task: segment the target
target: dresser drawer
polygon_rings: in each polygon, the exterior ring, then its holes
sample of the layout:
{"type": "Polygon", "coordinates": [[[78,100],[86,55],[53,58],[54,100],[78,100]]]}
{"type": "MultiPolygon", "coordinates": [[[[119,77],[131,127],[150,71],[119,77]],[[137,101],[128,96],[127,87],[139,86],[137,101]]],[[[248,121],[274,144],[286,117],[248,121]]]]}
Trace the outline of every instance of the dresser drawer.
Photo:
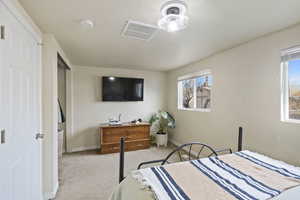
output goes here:
{"type": "MultiPolygon", "coordinates": [[[[148,139],[143,139],[145,140],[129,141],[125,142],[125,151],[132,151],[137,150],[150,148],[150,140],[148,139]]],[[[116,143],[112,144],[102,144],[101,147],[101,152],[102,154],[111,153],[115,153],[120,152],[120,145],[119,143],[116,143]]]]}
{"type": "Polygon", "coordinates": [[[150,147],[150,126],[151,125],[148,124],[144,125],[126,125],[115,127],[103,126],[105,127],[100,127],[100,138],[101,150],[100,152],[104,154],[107,153],[115,153],[120,151],[120,139],[123,137],[125,140],[125,151],[129,151],[141,149],[145,149],[150,147]]]}
{"type": "Polygon", "coordinates": [[[102,138],[103,143],[117,143],[119,142],[121,137],[126,137],[127,135],[127,129],[125,128],[109,128],[107,129],[103,129],[102,138]]]}
{"type": "Polygon", "coordinates": [[[101,147],[101,152],[102,154],[111,153],[115,153],[120,151],[120,145],[118,144],[102,144],[101,147]]]}
{"type": "Polygon", "coordinates": [[[147,126],[139,126],[141,127],[119,128],[111,128],[103,129],[102,138],[102,142],[105,143],[115,143],[119,142],[121,137],[124,137],[126,141],[132,141],[142,139],[148,139],[149,137],[149,127],[147,126]]]}
{"type": "Polygon", "coordinates": [[[130,141],[142,139],[149,139],[149,127],[145,126],[140,126],[142,127],[132,127],[128,129],[127,130],[126,138],[125,139],[126,141],[130,141]]]}
{"type": "Polygon", "coordinates": [[[137,141],[125,143],[125,150],[127,151],[131,151],[135,150],[144,149],[150,148],[150,140],[140,140],[142,141],[137,141]]]}

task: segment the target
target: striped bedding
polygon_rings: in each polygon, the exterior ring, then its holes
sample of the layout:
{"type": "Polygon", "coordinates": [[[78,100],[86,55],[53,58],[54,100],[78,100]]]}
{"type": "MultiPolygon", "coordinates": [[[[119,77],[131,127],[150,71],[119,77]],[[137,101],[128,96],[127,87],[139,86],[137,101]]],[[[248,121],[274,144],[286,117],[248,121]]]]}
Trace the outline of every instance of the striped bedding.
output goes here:
{"type": "Polygon", "coordinates": [[[202,159],[143,169],[133,172],[133,176],[141,183],[151,189],[158,200],[187,200],[192,199],[197,200],[201,199],[206,200],[262,200],[271,199],[277,196],[283,192],[289,189],[300,185],[300,169],[279,161],[277,161],[262,155],[248,151],[244,151],[222,156],[206,158],[202,159]]]}

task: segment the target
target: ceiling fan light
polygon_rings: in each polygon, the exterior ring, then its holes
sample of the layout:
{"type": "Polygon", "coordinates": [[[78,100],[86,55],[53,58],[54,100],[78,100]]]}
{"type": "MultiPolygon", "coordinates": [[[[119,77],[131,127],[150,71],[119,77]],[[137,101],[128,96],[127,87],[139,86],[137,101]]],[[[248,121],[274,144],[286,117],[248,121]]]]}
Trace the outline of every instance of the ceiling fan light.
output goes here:
{"type": "Polygon", "coordinates": [[[160,28],[168,32],[175,32],[186,28],[188,23],[188,18],[187,16],[175,15],[169,14],[171,15],[167,15],[160,19],[158,23],[159,28],[160,28]]]}
{"type": "Polygon", "coordinates": [[[185,15],[187,12],[187,4],[182,0],[169,0],[171,1],[167,1],[164,5],[163,3],[161,10],[161,15],[164,16],[171,14],[173,14],[177,13],[177,15],[185,15]],[[171,12],[174,11],[176,12],[171,12]]]}
{"type": "Polygon", "coordinates": [[[179,30],[179,27],[177,22],[176,21],[172,21],[168,23],[168,32],[175,32],[179,30]]]}
{"type": "Polygon", "coordinates": [[[187,10],[187,6],[184,1],[178,0],[172,0],[163,5],[161,11],[161,18],[158,22],[158,24],[159,28],[168,32],[175,32],[186,28],[188,23],[189,18],[186,15],[187,10]]]}

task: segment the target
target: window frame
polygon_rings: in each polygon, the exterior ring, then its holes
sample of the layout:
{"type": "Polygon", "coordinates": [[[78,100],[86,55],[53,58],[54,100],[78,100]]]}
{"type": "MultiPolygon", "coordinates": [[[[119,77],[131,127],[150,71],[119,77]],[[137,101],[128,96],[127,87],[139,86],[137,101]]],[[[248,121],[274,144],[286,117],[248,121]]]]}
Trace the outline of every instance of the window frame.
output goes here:
{"type": "MultiPolygon", "coordinates": [[[[194,100],[194,108],[185,108],[182,106],[183,92],[182,81],[192,79],[195,81],[198,77],[206,76],[208,75],[212,76],[211,70],[201,70],[201,71],[184,75],[177,78],[177,109],[183,111],[187,111],[206,112],[211,112],[211,107],[209,108],[197,108],[197,100],[198,99],[194,100]]],[[[196,83],[193,84],[195,84],[194,91],[194,97],[197,97],[196,93],[197,91],[196,83]]],[[[212,92],[211,95],[209,96],[212,96],[212,92]]],[[[212,102],[212,97],[211,100],[212,102]]]]}
{"type": "Polygon", "coordinates": [[[290,48],[282,50],[281,53],[281,120],[282,122],[291,123],[295,123],[300,124],[300,119],[291,119],[289,116],[289,62],[294,59],[287,59],[287,57],[291,57],[295,54],[299,54],[300,52],[300,46],[295,46],[290,48]]]}

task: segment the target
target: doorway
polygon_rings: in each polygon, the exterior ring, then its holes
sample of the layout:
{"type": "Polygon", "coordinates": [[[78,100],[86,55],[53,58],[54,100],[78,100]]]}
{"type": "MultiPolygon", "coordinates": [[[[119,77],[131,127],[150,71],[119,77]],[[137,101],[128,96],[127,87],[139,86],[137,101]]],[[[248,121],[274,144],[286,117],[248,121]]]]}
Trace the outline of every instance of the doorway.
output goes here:
{"type": "Polygon", "coordinates": [[[57,82],[58,90],[57,88],[58,94],[58,173],[59,183],[62,183],[62,156],[66,151],[67,144],[66,141],[66,130],[66,122],[67,124],[66,113],[67,104],[66,97],[66,71],[71,69],[70,68],[59,54],[57,54],[57,62],[58,60],[57,67],[58,67],[57,72],[57,82]]]}

